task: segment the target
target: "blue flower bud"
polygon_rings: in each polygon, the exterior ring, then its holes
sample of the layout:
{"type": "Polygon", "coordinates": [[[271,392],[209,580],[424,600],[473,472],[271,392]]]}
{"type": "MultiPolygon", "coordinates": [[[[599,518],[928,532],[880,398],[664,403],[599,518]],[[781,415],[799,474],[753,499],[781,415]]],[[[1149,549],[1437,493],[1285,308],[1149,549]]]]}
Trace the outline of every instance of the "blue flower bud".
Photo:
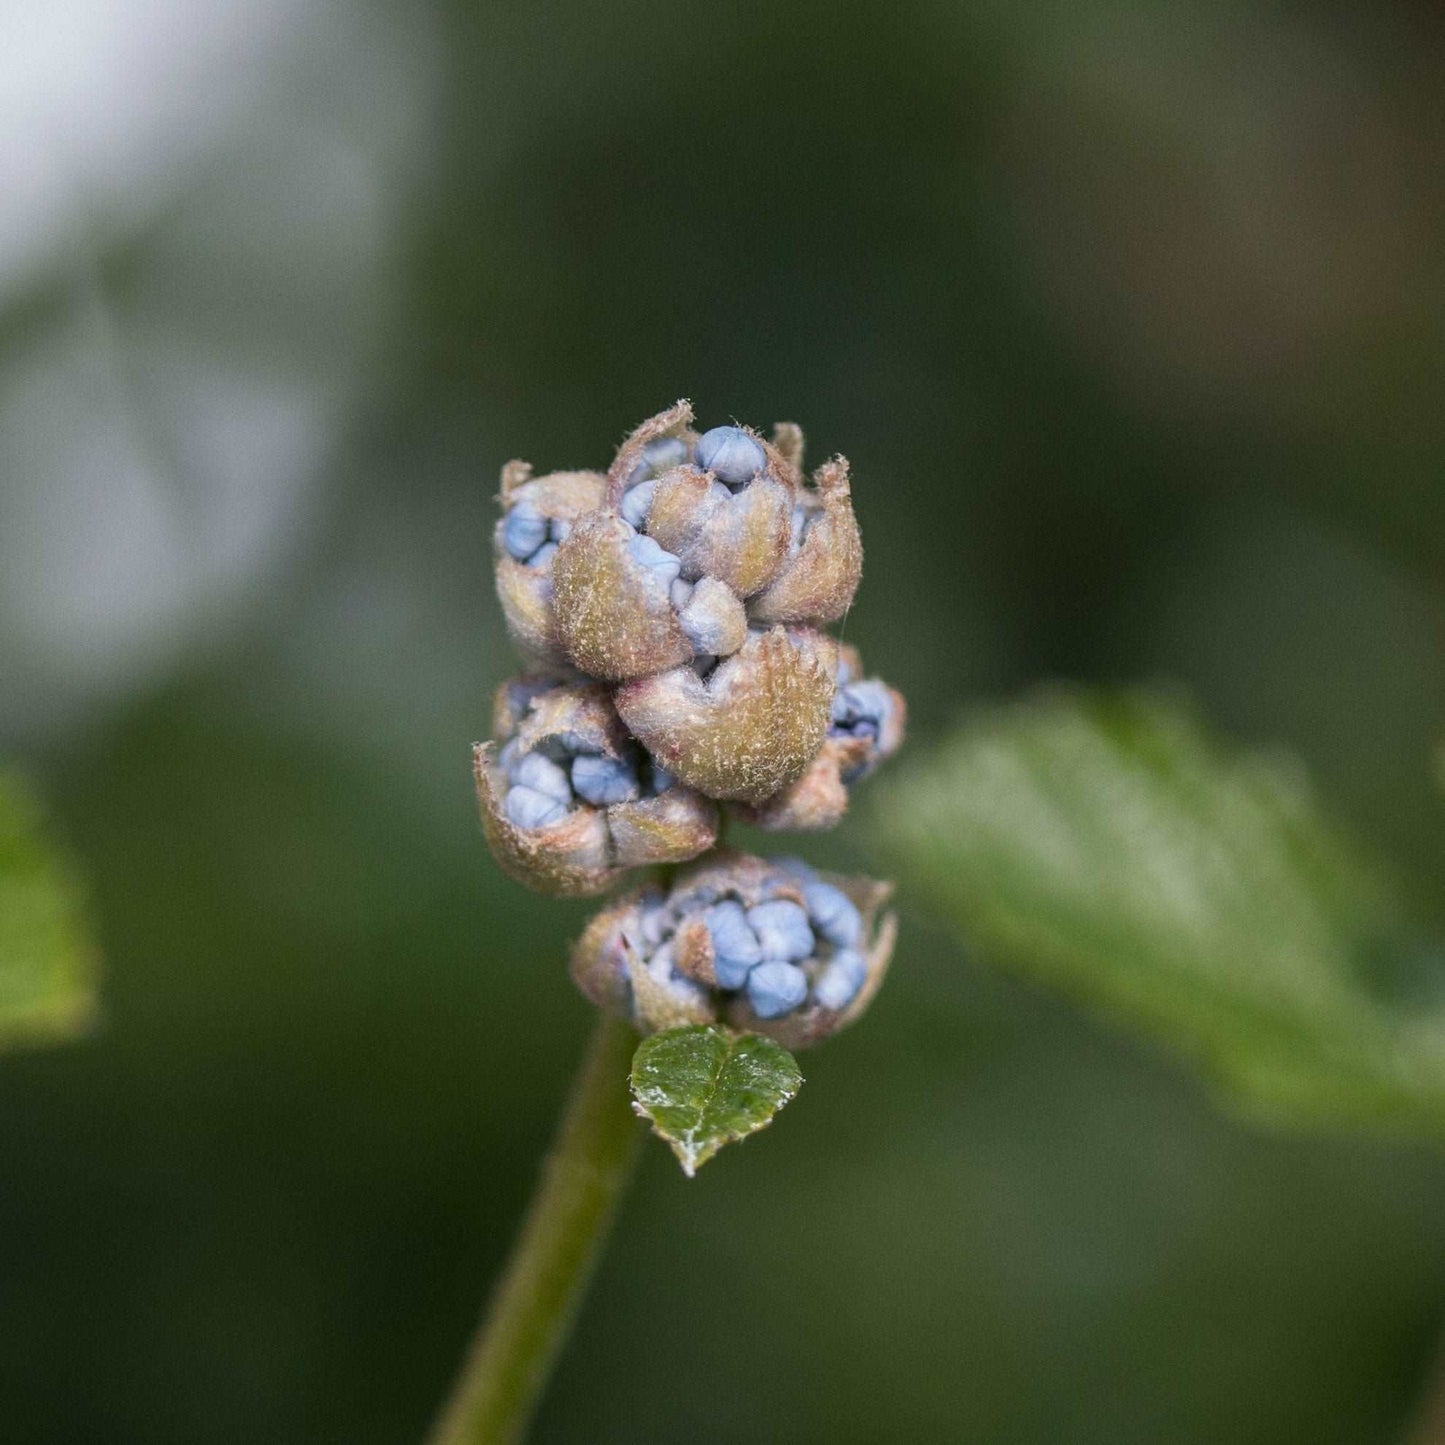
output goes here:
{"type": "Polygon", "coordinates": [[[547,539],[548,523],[536,506],[527,501],[520,501],[512,508],[506,517],[503,529],[503,545],[508,554],[518,561],[527,561],[547,539]]]}
{"type": "Polygon", "coordinates": [[[835,886],[824,882],[809,882],[803,889],[804,902],[815,930],[828,942],[839,948],[850,948],[856,945],[861,935],[861,918],[857,909],[844,892],[835,886]]]}
{"type": "Polygon", "coordinates": [[[746,987],[749,1002],[757,1017],[765,1020],[777,1018],[797,1008],[806,998],[808,987],[806,975],[792,963],[769,961],[760,964],[748,974],[746,987]]]}
{"type": "Polygon", "coordinates": [[[819,974],[814,983],[814,998],[821,1006],[839,1013],[852,1002],[867,977],[868,965],[862,954],[853,948],[838,951],[819,974]]]}
{"type": "Polygon", "coordinates": [[[715,952],[714,969],[718,986],[725,989],[741,988],[749,970],[762,960],[762,950],[757,937],[748,925],[742,904],[734,900],[726,900],[707,909],[702,916],[711,936],[715,952]]]}
{"type": "Polygon", "coordinates": [[[749,925],[757,936],[764,959],[795,961],[811,957],[816,943],[805,910],[796,903],[783,899],[761,903],[748,910],[746,916],[749,925]]]}
{"type": "Polygon", "coordinates": [[[766,466],[767,457],[760,443],[741,428],[729,425],[712,429],[702,435],[697,444],[695,455],[698,467],[711,472],[721,481],[731,486],[742,486],[766,466]]]}
{"type": "Polygon", "coordinates": [[[641,786],[635,770],[626,760],[594,755],[578,755],[573,761],[571,767],[571,784],[576,793],[588,802],[598,806],[608,806],[637,799],[641,793],[641,786]]]}
{"type": "Polygon", "coordinates": [[[504,807],[507,818],[516,827],[529,829],[542,827],[559,821],[566,816],[569,808],[554,798],[527,786],[517,784],[507,791],[504,807]]]}
{"type": "Polygon", "coordinates": [[[831,712],[832,721],[829,729],[830,735],[869,738],[877,738],[893,707],[887,686],[878,681],[870,679],[845,685],[838,688],[833,700],[831,712]]]}
{"type": "Polygon", "coordinates": [[[688,444],[680,437],[660,437],[642,446],[640,459],[630,475],[628,482],[629,486],[654,477],[672,468],[684,464],[688,459],[688,444]]]}
{"type": "Polygon", "coordinates": [[[624,492],[620,506],[621,514],[629,524],[640,531],[644,527],[657,485],[655,480],[646,480],[624,492]]]}
{"type": "Polygon", "coordinates": [[[642,456],[655,472],[660,472],[683,463],[688,459],[688,446],[686,441],[679,437],[661,437],[644,445],[642,456]]]}
{"type": "Polygon", "coordinates": [[[512,769],[510,775],[514,784],[534,791],[554,800],[566,808],[570,807],[573,801],[572,791],[566,774],[562,767],[540,753],[532,752],[523,756],[512,769]]]}
{"type": "Polygon", "coordinates": [[[627,550],[631,559],[646,569],[649,579],[666,590],[678,576],[681,569],[681,562],[675,555],[665,550],[654,540],[644,534],[638,534],[627,541],[627,550]]]}
{"type": "Polygon", "coordinates": [[[547,534],[548,540],[554,543],[559,543],[565,540],[571,533],[573,524],[570,519],[559,517],[552,517],[548,523],[547,534]]]}
{"type": "Polygon", "coordinates": [[[537,570],[543,570],[549,563],[558,550],[558,543],[548,541],[538,548],[528,560],[528,566],[537,570]]]}

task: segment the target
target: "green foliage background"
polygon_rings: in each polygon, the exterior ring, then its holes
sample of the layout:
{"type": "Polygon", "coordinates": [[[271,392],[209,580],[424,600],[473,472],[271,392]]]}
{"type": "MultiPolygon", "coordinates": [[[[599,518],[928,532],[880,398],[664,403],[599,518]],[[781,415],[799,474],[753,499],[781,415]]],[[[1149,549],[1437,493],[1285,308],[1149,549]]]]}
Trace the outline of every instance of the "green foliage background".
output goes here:
{"type": "MultiPolygon", "coordinates": [[[[0,1060],[0,1389],[7,1440],[125,1445],[417,1438],[442,1392],[517,1218],[590,1020],[563,967],[587,906],[533,900],[492,868],[474,822],[467,753],[511,664],[490,590],[488,535],[499,464],[592,465],[639,419],[684,394],[710,419],[799,420],[816,457],[846,451],[869,554],[848,637],[911,700],[911,764],[923,768],[965,708],[1055,680],[1178,687],[1219,734],[1302,758],[1336,820],[1391,871],[1401,911],[1442,937],[1445,807],[1429,779],[1445,703],[1441,358],[1441,21],[1435,9],[1111,4],[479,5],[350,6],[348,26],[282,32],[299,57],[235,124],[266,143],[193,163],[147,208],[97,184],[81,266],[71,237],[0,299],[0,402],[43,369],[51,343],[97,315],[181,501],[200,470],[150,344],[169,336],[284,387],[345,352],[304,505],[245,584],[139,631],[131,650],[26,647],[56,604],[13,549],[40,513],[3,514],[69,435],[60,420],[26,452],[0,451],[1,747],[42,785],[58,835],[87,875],[106,974],[100,1030],[86,1041],[0,1060]],[[361,240],[324,185],[262,204],[299,167],[298,121],[321,112],[330,138],[319,175],[375,201],[379,250],[366,271],[314,263],[361,240]],[[407,86],[422,97],[374,175],[355,136],[407,86]]],[[[789,844],[818,862],[899,873],[903,931],[893,973],[864,1025],[802,1059],[808,1085],[768,1129],[688,1181],[654,1144],[536,1430],[541,1442],[946,1441],[1203,1445],[1395,1441],[1435,1348],[1445,1297],[1445,1157],[1424,1147],[1241,1123],[1168,1054],[993,966],[978,912],[899,860],[911,786],[882,775],[839,836],[789,844]]],[[[88,597],[136,537],[116,531],[71,552],[67,589],[88,597]]],[[[87,511],[62,495],[43,525],[76,536],[87,511]]]]}

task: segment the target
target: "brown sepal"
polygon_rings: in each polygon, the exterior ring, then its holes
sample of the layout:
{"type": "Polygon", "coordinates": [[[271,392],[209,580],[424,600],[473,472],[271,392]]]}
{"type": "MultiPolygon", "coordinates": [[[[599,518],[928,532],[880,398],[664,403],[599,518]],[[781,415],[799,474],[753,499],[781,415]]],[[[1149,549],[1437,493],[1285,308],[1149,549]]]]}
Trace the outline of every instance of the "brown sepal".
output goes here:
{"type": "Polygon", "coordinates": [[[846,458],[838,457],[816,470],[813,488],[800,491],[804,512],[813,518],[798,550],[787,557],[776,577],[762,593],[751,600],[748,613],[755,622],[824,623],[839,620],[851,606],[861,575],[863,555],[860,532],[852,508],[846,458]]]}
{"type": "Polygon", "coordinates": [[[552,581],[557,632],[569,661],[585,674],[613,682],[653,674],[686,662],[693,656],[692,646],[680,627],[666,588],[656,586],[628,553],[626,545],[634,530],[615,512],[596,510],[581,519],[552,560],[552,581]]]}
{"type": "MultiPolygon", "coordinates": [[[[495,586],[510,636],[520,652],[532,663],[552,667],[568,667],[568,661],[557,634],[550,563],[539,568],[526,565],[507,554],[500,541],[505,518],[494,528],[495,586]]],[[[607,481],[601,473],[587,471],[557,472],[533,479],[529,463],[514,459],[502,469],[500,501],[505,510],[521,499],[533,503],[543,516],[572,522],[600,505],[607,481]]]]}
{"type": "Polygon", "coordinates": [[[835,643],[821,634],[801,629],[790,632],[780,628],[753,634],[738,652],[718,664],[705,681],[687,666],[624,684],[614,695],[617,710],[633,734],[662,765],[687,784],[710,797],[762,803],[800,778],[823,743],[834,689],[835,643]]]}

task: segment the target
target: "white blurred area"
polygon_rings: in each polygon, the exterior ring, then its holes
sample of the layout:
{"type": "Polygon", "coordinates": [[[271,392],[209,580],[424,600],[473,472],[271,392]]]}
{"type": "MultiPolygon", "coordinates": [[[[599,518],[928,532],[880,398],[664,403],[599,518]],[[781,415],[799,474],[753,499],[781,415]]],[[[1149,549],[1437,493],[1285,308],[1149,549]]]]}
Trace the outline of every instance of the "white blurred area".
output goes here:
{"type": "Polygon", "coordinates": [[[417,179],[436,62],[422,12],[384,15],[358,0],[0,0],[0,742],[49,734],[152,683],[190,647],[238,622],[305,544],[336,435],[374,361],[396,288],[388,284],[397,221],[417,179]]]}

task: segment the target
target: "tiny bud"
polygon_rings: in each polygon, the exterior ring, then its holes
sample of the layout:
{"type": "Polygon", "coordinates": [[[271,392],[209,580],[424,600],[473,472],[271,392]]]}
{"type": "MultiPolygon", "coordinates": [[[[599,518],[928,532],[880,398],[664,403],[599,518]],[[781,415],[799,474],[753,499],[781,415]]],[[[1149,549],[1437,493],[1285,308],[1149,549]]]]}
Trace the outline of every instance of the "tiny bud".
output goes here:
{"type": "Polygon", "coordinates": [[[561,820],[568,811],[567,805],[544,793],[524,785],[512,785],[506,794],[505,805],[506,815],[509,821],[519,828],[534,829],[546,826],[561,820]]]}
{"type": "Polygon", "coordinates": [[[761,964],[749,973],[746,986],[749,1003],[759,1019],[770,1020],[790,1012],[803,1002],[808,992],[808,980],[802,970],[790,963],[770,961],[761,964]]]}
{"type": "Polygon", "coordinates": [[[821,935],[829,942],[839,947],[851,947],[857,943],[861,929],[861,921],[857,909],[842,890],[832,885],[820,882],[809,882],[804,885],[803,896],[807,911],[821,935]]]}
{"type": "Polygon", "coordinates": [[[669,436],[656,439],[645,444],[642,448],[640,461],[630,474],[629,485],[657,476],[673,467],[683,464],[689,460],[689,449],[686,440],[679,436],[669,436]]]}
{"type": "Polygon", "coordinates": [[[744,430],[735,426],[720,426],[705,432],[698,440],[695,451],[696,464],[730,486],[742,486],[766,466],[767,458],[761,444],[744,430]]]}
{"type": "Polygon", "coordinates": [[[605,806],[634,800],[641,795],[641,786],[635,768],[624,758],[613,758],[597,755],[580,755],[573,759],[571,770],[571,784],[576,793],[588,802],[598,806],[605,806]]]}
{"type": "Polygon", "coordinates": [[[835,954],[831,962],[823,969],[815,983],[814,990],[816,999],[823,1007],[835,1011],[845,1010],[859,992],[867,977],[867,962],[858,951],[845,947],[835,954]]]}
{"type": "Polygon", "coordinates": [[[714,973],[718,986],[725,989],[742,988],[749,970],[762,961],[763,953],[758,937],[749,925],[742,904],[734,899],[709,907],[703,916],[714,947],[714,973]]]}
{"type": "Polygon", "coordinates": [[[673,554],[664,550],[653,538],[643,534],[639,534],[627,540],[628,555],[645,571],[649,585],[669,587],[681,571],[681,561],[673,554]]]}
{"type": "Polygon", "coordinates": [[[573,796],[567,775],[558,765],[540,753],[532,752],[520,757],[510,773],[515,785],[533,790],[558,802],[565,808],[570,807],[573,801],[573,796]]]}
{"type": "Polygon", "coordinates": [[[793,961],[811,956],[815,942],[807,911],[797,903],[783,899],[759,904],[746,913],[747,922],[758,939],[762,955],[765,960],[793,961]]]}
{"type": "Polygon", "coordinates": [[[640,531],[644,528],[657,484],[655,480],[646,480],[632,487],[624,494],[620,506],[620,513],[629,524],[640,531]]]}
{"type": "Polygon", "coordinates": [[[521,501],[506,514],[503,525],[503,544],[508,554],[516,560],[525,561],[547,540],[548,521],[531,501],[521,501]]]}

